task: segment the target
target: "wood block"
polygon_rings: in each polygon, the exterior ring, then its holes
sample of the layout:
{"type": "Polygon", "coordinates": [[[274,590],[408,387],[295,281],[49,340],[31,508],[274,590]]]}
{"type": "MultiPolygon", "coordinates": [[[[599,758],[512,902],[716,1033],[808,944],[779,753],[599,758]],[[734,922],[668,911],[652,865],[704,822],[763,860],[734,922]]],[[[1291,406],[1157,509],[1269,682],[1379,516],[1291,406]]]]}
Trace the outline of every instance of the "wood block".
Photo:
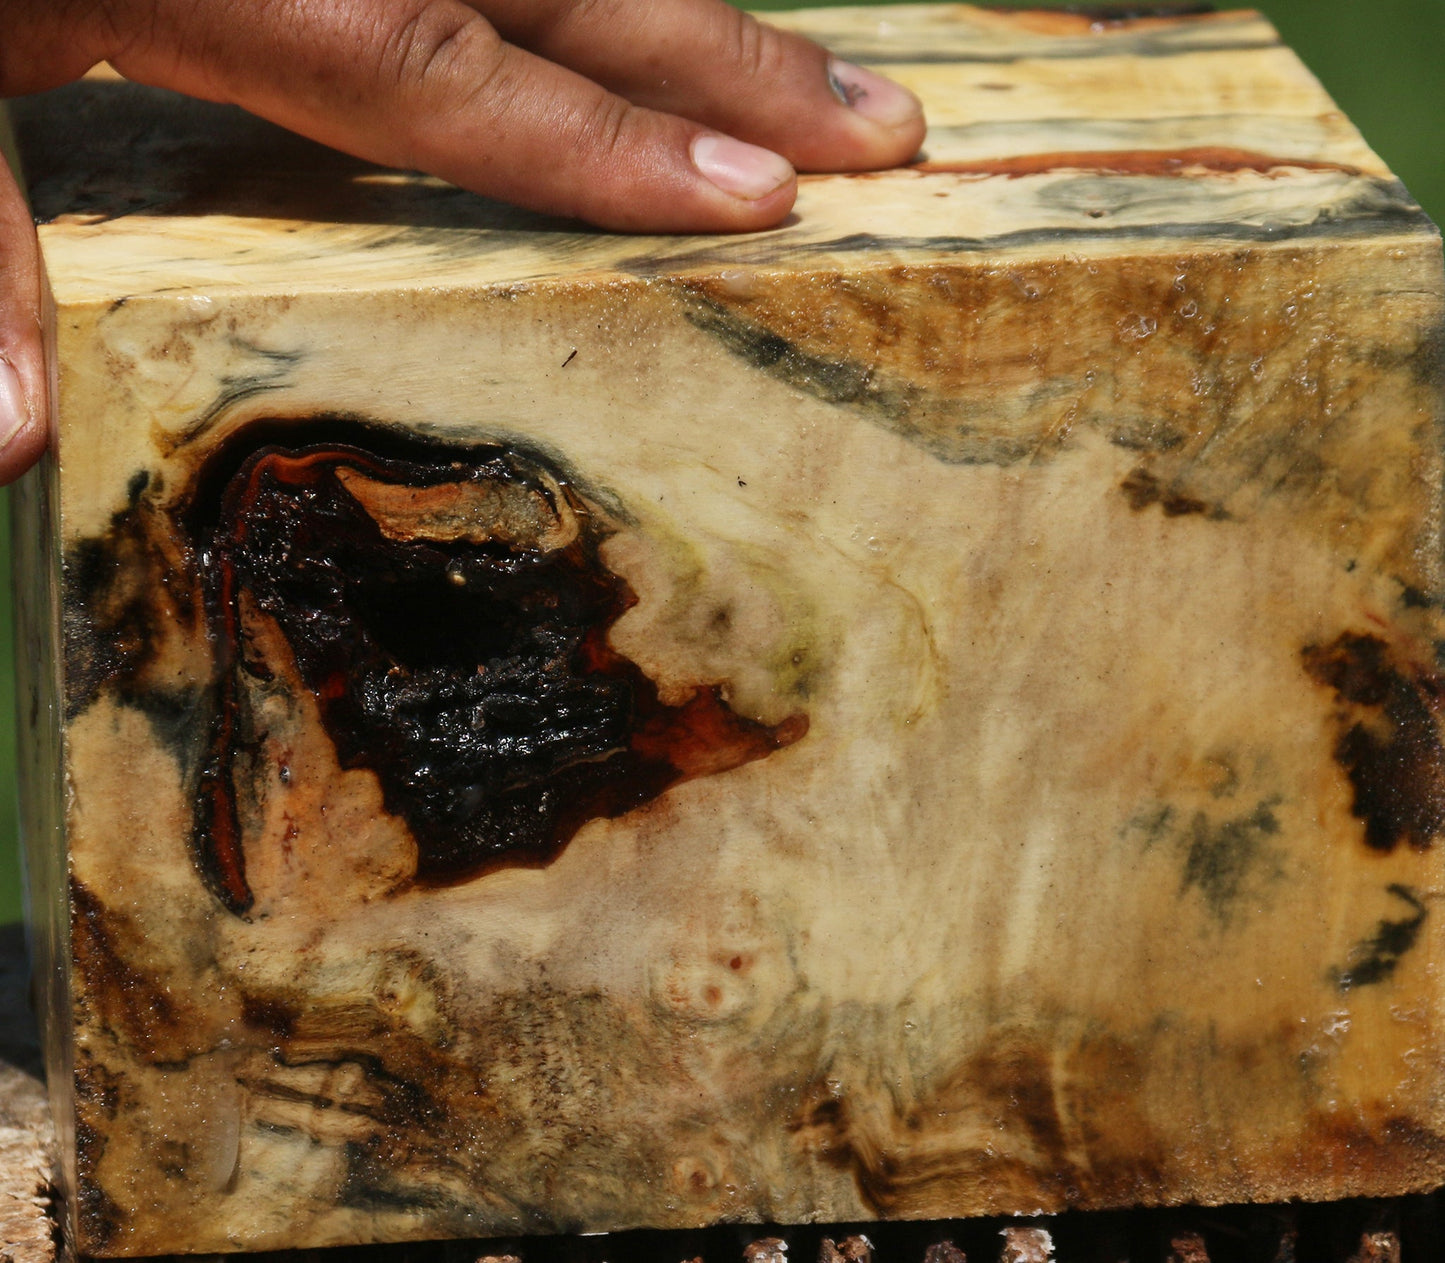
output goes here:
{"type": "Polygon", "coordinates": [[[1442,264],[1438,233],[1261,18],[1245,13],[1119,21],[953,7],[799,13],[785,20],[918,89],[934,124],[923,156],[903,172],[804,179],[795,219],[750,238],[616,238],[322,152],[238,114],[113,81],[89,81],[14,111],[54,295],[57,401],[53,453],[17,497],[28,696],[27,834],[50,983],[48,1062],[80,1243],[110,1255],[746,1221],[849,1220],[1405,1193],[1445,1179],[1442,674],[1442,264]]]}

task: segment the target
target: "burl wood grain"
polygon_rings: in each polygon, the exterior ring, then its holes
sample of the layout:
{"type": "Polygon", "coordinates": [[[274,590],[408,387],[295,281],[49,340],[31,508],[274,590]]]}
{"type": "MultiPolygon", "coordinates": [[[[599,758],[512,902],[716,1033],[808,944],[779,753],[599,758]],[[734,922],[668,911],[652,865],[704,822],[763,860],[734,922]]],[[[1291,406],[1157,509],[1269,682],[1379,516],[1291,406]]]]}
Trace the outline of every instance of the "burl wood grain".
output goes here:
{"type": "Polygon", "coordinates": [[[28,806],[53,984],[49,1057],[81,1242],[93,1253],[127,1254],[749,1221],[804,1222],[1403,1193],[1442,1182],[1440,834],[1445,830],[1441,561],[1442,283],[1439,236],[1264,22],[1251,14],[1116,21],[952,8],[800,14],[788,20],[919,89],[935,124],[920,162],[900,173],[808,179],[792,224],[748,239],[619,239],[507,211],[434,184],[321,154],[236,115],[108,82],[23,107],[17,120],[56,300],[56,453],[21,497],[35,730],[28,806]],[[63,117],[95,124],[69,152],[50,146],[63,117]]]}

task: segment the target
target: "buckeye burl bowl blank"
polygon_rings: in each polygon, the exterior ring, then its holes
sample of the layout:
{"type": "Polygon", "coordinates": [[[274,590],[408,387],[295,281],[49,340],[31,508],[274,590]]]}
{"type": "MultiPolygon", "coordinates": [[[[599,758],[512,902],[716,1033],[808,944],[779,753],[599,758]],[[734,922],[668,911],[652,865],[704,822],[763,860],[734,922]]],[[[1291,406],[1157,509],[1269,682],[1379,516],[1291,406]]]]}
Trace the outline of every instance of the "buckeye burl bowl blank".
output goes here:
{"type": "Polygon", "coordinates": [[[883,175],[806,177],[790,224],[749,238],[620,238],[529,216],[315,149],[234,112],[101,77],[13,108],[55,303],[56,399],[52,454],[16,494],[26,824],[52,1095],[79,1248],[114,1255],[750,1221],[842,1221],[1405,1193],[1445,1179],[1440,836],[1444,833],[1441,248],[1436,231],[1262,19],[1244,14],[1122,19],[908,7],[788,15],[846,57],[882,65],[925,97],[933,129],[917,164],[883,175]]]}

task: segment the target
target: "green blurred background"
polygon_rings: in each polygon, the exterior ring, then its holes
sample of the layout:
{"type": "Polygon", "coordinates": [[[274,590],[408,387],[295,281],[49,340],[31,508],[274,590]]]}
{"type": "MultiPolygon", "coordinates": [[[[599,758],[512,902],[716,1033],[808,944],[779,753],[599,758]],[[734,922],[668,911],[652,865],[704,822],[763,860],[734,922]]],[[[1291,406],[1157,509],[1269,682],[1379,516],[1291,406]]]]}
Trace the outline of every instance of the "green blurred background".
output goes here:
{"type": "MultiPolygon", "coordinates": [[[[1262,8],[1423,205],[1439,221],[1445,218],[1445,146],[1440,135],[1445,127],[1445,0],[1263,0],[1262,8]]],[[[0,923],[19,918],[21,905],[17,837],[13,730],[13,641],[10,618],[9,575],[9,513],[0,513],[0,923]]],[[[752,0],[751,8],[772,9],[803,7],[788,0],[752,0]]],[[[1011,7],[1069,7],[1036,3],[1011,7]]]]}

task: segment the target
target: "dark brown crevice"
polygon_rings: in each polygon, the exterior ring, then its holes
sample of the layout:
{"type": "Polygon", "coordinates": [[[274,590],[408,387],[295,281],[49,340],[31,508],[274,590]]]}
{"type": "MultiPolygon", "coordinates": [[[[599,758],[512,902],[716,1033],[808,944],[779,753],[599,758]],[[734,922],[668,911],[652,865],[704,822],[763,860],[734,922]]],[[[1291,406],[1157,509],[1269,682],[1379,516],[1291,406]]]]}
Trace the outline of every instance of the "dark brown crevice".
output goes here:
{"type": "Polygon", "coordinates": [[[250,455],[219,491],[219,511],[197,513],[215,524],[197,546],[206,559],[206,603],[217,657],[217,701],[196,796],[193,854],[210,887],[228,910],[244,914],[253,903],[245,872],[238,784],[256,744],[244,707],[250,682],[265,683],[286,666],[264,661],[249,647],[257,619],[274,623],[291,649],[300,686],[313,695],[341,767],[373,770],[387,811],[405,821],[417,845],[416,881],[427,885],[465,880],[503,866],[548,864],[587,821],[631,812],[681,781],[735,768],[800,740],[808,725],[802,714],[770,726],[733,712],[718,682],[701,682],[678,705],[663,703],[655,682],[609,645],[608,630],[637,600],[629,585],[602,562],[598,547],[612,530],[557,470],[499,445],[473,448],[462,458],[379,456],[345,444],[294,448],[266,446],[250,455]]]}

